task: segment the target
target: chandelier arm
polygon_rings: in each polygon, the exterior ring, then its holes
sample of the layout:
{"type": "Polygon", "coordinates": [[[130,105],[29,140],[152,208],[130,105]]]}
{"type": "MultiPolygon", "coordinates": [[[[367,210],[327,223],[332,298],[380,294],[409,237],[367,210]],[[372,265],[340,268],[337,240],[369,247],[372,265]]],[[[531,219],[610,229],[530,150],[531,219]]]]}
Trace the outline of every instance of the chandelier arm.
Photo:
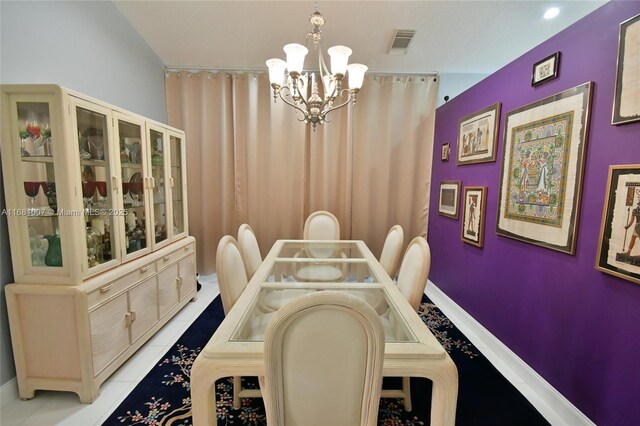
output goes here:
{"type": "Polygon", "coordinates": [[[345,96],[341,93],[347,92],[349,96],[348,97],[346,101],[338,105],[336,105],[322,112],[321,114],[324,118],[327,114],[335,110],[347,105],[353,98],[354,100],[354,95],[348,90],[350,89],[342,89],[342,91],[340,92],[340,96],[345,96]]]}
{"type": "MultiPolygon", "coordinates": [[[[303,96],[302,91],[301,93],[300,87],[297,83],[297,79],[295,83],[296,85],[296,89],[300,97],[300,99],[307,109],[308,110],[310,109],[309,105],[305,96],[303,96]]],[[[305,111],[300,108],[296,106],[296,108],[304,112],[306,117],[308,115],[305,111]]],[[[306,90],[308,90],[308,87],[305,87],[306,90]]],[[[308,81],[307,84],[308,86],[308,81]]]]}
{"type": "MultiPolygon", "coordinates": [[[[336,92],[338,86],[334,84],[334,87],[332,93],[326,97],[320,109],[322,111],[324,110],[325,106],[327,106],[329,103],[334,101],[337,96],[336,92]]],[[[347,89],[342,89],[345,90],[347,89]]]]}
{"type": "Polygon", "coordinates": [[[288,86],[283,86],[278,90],[278,94],[282,100],[284,102],[295,109],[302,113],[304,118],[302,119],[298,119],[298,121],[304,121],[308,119],[307,114],[307,112],[305,111],[294,103],[293,103],[289,101],[283,96],[282,92],[286,89],[288,93],[289,96],[291,96],[291,92],[288,86]]]}

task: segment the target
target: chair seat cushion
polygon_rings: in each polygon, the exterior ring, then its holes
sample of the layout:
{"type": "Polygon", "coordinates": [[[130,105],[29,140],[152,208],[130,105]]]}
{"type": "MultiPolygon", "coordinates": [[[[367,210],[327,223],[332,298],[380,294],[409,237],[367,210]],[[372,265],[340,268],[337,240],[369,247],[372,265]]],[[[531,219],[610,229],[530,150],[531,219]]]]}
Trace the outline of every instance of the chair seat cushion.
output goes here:
{"type": "Polygon", "coordinates": [[[341,281],[343,278],[343,273],[340,268],[330,265],[311,265],[307,266],[303,266],[296,271],[295,276],[299,281],[316,282],[332,282],[341,281]]]}
{"type": "Polygon", "coordinates": [[[262,299],[262,303],[268,308],[273,310],[277,310],[289,303],[296,298],[310,293],[316,291],[312,289],[283,289],[285,290],[273,291],[265,295],[262,299]]]}

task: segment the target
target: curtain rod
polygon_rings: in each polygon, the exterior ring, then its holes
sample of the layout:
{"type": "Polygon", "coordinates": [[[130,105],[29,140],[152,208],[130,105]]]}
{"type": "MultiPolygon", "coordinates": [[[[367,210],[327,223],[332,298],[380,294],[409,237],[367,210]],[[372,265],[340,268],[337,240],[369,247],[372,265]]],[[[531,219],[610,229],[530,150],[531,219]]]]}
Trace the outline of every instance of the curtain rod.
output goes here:
{"type": "MultiPolygon", "coordinates": [[[[248,68],[242,69],[220,68],[192,67],[181,68],[171,66],[173,67],[165,67],[165,72],[191,72],[195,73],[200,72],[262,72],[266,73],[269,70],[265,68],[248,68]]],[[[373,72],[367,71],[366,75],[383,76],[438,76],[439,72],[433,71],[418,73],[400,72],[396,73],[386,72],[373,72]]]]}

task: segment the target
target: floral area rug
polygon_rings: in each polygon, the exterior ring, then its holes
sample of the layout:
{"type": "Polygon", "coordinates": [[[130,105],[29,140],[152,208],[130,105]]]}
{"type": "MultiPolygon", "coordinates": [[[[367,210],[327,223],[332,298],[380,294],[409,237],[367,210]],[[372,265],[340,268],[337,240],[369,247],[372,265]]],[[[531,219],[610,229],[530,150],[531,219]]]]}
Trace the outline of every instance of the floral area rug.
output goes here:
{"type": "MultiPolygon", "coordinates": [[[[489,362],[427,297],[423,296],[419,312],[422,319],[449,354],[458,368],[459,386],[456,420],[456,425],[520,426],[549,424],[536,410],[489,362]]],[[[148,425],[183,426],[192,425],[189,375],[192,364],[202,348],[208,341],[225,317],[219,295],[207,308],[104,423],[106,425],[148,425]]],[[[379,411],[379,425],[392,426],[429,425],[430,407],[426,401],[431,401],[431,381],[413,377],[411,384],[413,411],[405,412],[400,399],[381,399],[379,411]]],[[[263,403],[261,398],[243,398],[240,410],[234,410],[232,400],[232,377],[218,381],[216,386],[218,425],[266,425],[266,417],[263,403]]],[[[400,379],[386,377],[383,388],[401,388],[400,379]]],[[[243,388],[258,388],[257,380],[253,378],[243,378],[243,388]]]]}

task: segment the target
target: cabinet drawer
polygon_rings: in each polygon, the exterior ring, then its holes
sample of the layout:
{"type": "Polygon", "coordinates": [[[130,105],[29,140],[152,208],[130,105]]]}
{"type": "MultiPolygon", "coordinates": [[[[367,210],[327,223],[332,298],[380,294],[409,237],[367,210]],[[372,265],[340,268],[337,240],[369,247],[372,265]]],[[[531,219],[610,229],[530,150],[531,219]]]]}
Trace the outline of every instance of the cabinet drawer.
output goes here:
{"type": "Polygon", "coordinates": [[[179,259],[189,254],[194,252],[195,248],[193,243],[180,248],[175,251],[165,255],[156,261],[156,267],[158,271],[166,267],[175,262],[179,259]]]}
{"type": "Polygon", "coordinates": [[[155,263],[151,262],[120,278],[104,285],[93,291],[88,294],[88,306],[90,308],[104,301],[125,290],[130,286],[152,275],[156,272],[156,267],[155,263]]]}

